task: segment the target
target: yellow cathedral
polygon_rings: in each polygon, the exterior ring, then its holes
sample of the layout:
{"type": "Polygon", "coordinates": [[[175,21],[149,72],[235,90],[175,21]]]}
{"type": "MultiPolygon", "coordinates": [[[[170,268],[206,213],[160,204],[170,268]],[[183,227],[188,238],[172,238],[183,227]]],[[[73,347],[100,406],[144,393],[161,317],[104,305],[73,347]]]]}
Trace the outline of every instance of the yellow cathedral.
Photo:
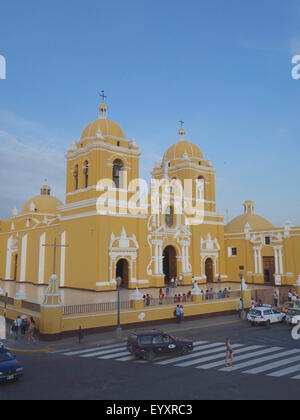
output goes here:
{"type": "Polygon", "coordinates": [[[246,283],[282,286],[300,284],[300,228],[287,221],[284,227],[276,227],[255,213],[254,203],[250,200],[244,203],[243,214],[226,225],[222,214],[216,211],[215,169],[211,161],[205,158],[197,145],[187,140],[184,128],[180,128],[178,141],[167,150],[161,162],[156,164],[152,174],[152,179],[197,179],[203,181],[204,221],[198,225],[186,225],[184,215],[175,215],[172,208],[165,214],[134,214],[119,212],[115,214],[99,215],[96,207],[99,196],[97,185],[100,179],[111,179],[118,206],[133,193],[127,187],[132,180],[139,179],[139,161],[141,152],[135,140],[126,138],[122,128],[108,117],[108,109],[103,97],[98,113],[98,118],[85,127],[78,142],[72,144],[66,155],[67,167],[65,204],[53,196],[47,182],[41,187],[40,193],[26,202],[21,212],[14,208],[10,220],[0,220],[0,280],[39,285],[47,285],[53,272],[53,248],[45,246],[58,242],[56,270],[60,287],[102,292],[115,290],[117,277],[123,278],[123,288],[163,288],[172,278],[179,277],[183,285],[192,285],[193,280],[201,284],[220,282],[239,282],[239,270],[243,270],[246,283]],[[127,184],[122,185],[126,174],[127,184]]]}

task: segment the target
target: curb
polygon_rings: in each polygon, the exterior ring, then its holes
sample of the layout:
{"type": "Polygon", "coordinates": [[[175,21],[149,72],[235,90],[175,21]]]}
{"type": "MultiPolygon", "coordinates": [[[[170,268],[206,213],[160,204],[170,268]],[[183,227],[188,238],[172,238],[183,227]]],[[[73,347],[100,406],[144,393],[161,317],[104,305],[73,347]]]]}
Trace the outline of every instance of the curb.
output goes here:
{"type": "Polygon", "coordinates": [[[17,349],[5,346],[6,349],[13,353],[26,354],[50,353],[52,352],[52,350],[51,348],[41,349],[33,350],[27,349],[29,350],[23,349],[17,349]]]}

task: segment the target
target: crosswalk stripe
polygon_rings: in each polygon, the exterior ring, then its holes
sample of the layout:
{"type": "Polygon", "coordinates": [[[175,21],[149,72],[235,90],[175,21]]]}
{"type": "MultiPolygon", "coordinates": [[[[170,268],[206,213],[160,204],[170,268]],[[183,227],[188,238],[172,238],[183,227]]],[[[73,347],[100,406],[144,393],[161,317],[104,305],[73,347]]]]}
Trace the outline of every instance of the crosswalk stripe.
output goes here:
{"type": "Polygon", "coordinates": [[[291,378],[295,380],[300,380],[300,375],[293,377],[291,378]]]}
{"type": "Polygon", "coordinates": [[[279,359],[283,357],[288,356],[296,352],[294,351],[285,351],[287,352],[282,352],[275,354],[270,355],[265,357],[259,358],[254,359],[244,363],[241,363],[232,367],[221,369],[221,371],[228,372],[234,371],[257,365],[274,360],[279,359]]]}
{"type": "Polygon", "coordinates": [[[112,349],[117,348],[124,347],[124,344],[121,345],[120,342],[119,344],[108,346],[91,348],[83,350],[79,350],[70,352],[64,352],[63,355],[66,356],[76,356],[82,354],[84,354],[97,351],[112,349]]]}
{"type": "Polygon", "coordinates": [[[79,357],[86,358],[90,358],[104,355],[111,354],[116,354],[126,350],[126,347],[123,346],[123,347],[116,348],[114,349],[99,351],[82,355],[79,357]]]}
{"type": "MultiPolygon", "coordinates": [[[[214,360],[221,359],[225,360],[225,350],[223,346],[223,351],[220,353],[203,358],[198,359],[191,361],[189,361],[174,365],[177,367],[188,367],[201,364],[201,363],[205,363],[214,360]]],[[[236,353],[245,353],[243,352],[254,350],[258,348],[261,348],[261,346],[253,346],[249,347],[243,348],[236,350],[236,353]]],[[[233,345],[232,348],[234,349],[239,347],[243,347],[240,345],[233,345]]],[[[223,360],[222,362],[217,362],[219,365],[219,363],[224,364],[223,360]]]]}
{"type": "Polygon", "coordinates": [[[292,358],[286,359],[276,362],[272,363],[259,367],[243,372],[243,373],[252,374],[256,374],[268,371],[279,367],[288,365],[295,362],[299,362],[300,360],[300,354],[299,356],[300,351],[299,350],[297,351],[295,350],[294,354],[298,352],[298,356],[292,358]]]}
{"type": "Polygon", "coordinates": [[[281,377],[286,376],[286,375],[295,373],[300,371],[300,365],[296,365],[280,370],[277,371],[267,375],[267,376],[276,377],[281,377]]]}
{"type": "MultiPolygon", "coordinates": [[[[240,361],[248,359],[265,354],[272,353],[276,351],[281,350],[281,348],[277,347],[272,347],[274,348],[269,348],[246,354],[241,356],[235,357],[235,361],[240,361]]],[[[220,361],[196,367],[199,369],[207,370],[213,368],[219,367],[225,364],[225,359],[224,357],[224,361],[220,361]]],[[[232,366],[230,369],[234,369],[232,366]]],[[[234,353],[239,353],[237,352],[236,352],[234,353]]]]}
{"type": "Polygon", "coordinates": [[[192,357],[196,357],[200,355],[201,355],[204,350],[209,350],[204,353],[207,354],[213,351],[213,349],[222,346],[224,347],[224,343],[215,343],[213,344],[206,345],[196,348],[197,352],[194,352],[195,350],[189,354],[184,356],[181,356],[176,358],[172,358],[168,357],[168,359],[160,362],[157,362],[157,364],[164,365],[170,364],[175,362],[176,361],[185,360],[192,357]]]}
{"type": "Polygon", "coordinates": [[[122,351],[124,352],[120,352],[115,354],[110,354],[99,357],[96,358],[101,359],[105,359],[103,360],[113,359],[117,357],[127,356],[131,354],[127,351],[122,351]]]}

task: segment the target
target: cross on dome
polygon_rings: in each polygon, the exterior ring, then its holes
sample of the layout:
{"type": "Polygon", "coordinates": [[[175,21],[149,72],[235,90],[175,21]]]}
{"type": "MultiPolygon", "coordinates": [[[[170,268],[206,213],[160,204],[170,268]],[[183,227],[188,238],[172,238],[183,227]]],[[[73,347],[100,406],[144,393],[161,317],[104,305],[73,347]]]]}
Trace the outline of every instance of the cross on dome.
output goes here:
{"type": "Polygon", "coordinates": [[[100,94],[100,95],[102,98],[102,102],[99,108],[99,110],[98,115],[100,119],[107,119],[108,115],[108,110],[107,106],[105,102],[105,100],[107,97],[106,95],[105,97],[105,92],[103,89],[100,94]]]}
{"type": "Polygon", "coordinates": [[[184,127],[184,122],[185,121],[181,120],[178,122],[180,123],[179,136],[184,136],[186,133],[184,127]]]}

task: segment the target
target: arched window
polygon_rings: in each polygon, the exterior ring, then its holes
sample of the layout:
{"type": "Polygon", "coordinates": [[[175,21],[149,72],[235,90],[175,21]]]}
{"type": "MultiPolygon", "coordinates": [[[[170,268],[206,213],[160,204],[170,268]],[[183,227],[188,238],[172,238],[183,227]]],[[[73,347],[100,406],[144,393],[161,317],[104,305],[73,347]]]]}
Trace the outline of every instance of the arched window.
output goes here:
{"type": "Polygon", "coordinates": [[[204,200],[205,196],[205,180],[203,176],[199,176],[197,180],[198,194],[198,198],[202,200],[204,200]]]}
{"type": "Polygon", "coordinates": [[[86,161],[85,160],[83,169],[84,177],[84,182],[85,188],[88,188],[89,176],[89,163],[90,162],[86,161]]]}
{"type": "Polygon", "coordinates": [[[114,161],[113,166],[113,181],[117,189],[121,187],[121,181],[123,166],[123,162],[119,159],[118,159],[114,161]]]}
{"type": "Polygon", "coordinates": [[[79,187],[78,180],[78,165],[75,165],[74,170],[74,189],[77,190],[78,190],[78,185],[79,187]]]}
{"type": "Polygon", "coordinates": [[[166,213],[165,218],[166,224],[169,228],[173,227],[174,223],[174,212],[173,207],[169,207],[166,209],[166,213]]]}

